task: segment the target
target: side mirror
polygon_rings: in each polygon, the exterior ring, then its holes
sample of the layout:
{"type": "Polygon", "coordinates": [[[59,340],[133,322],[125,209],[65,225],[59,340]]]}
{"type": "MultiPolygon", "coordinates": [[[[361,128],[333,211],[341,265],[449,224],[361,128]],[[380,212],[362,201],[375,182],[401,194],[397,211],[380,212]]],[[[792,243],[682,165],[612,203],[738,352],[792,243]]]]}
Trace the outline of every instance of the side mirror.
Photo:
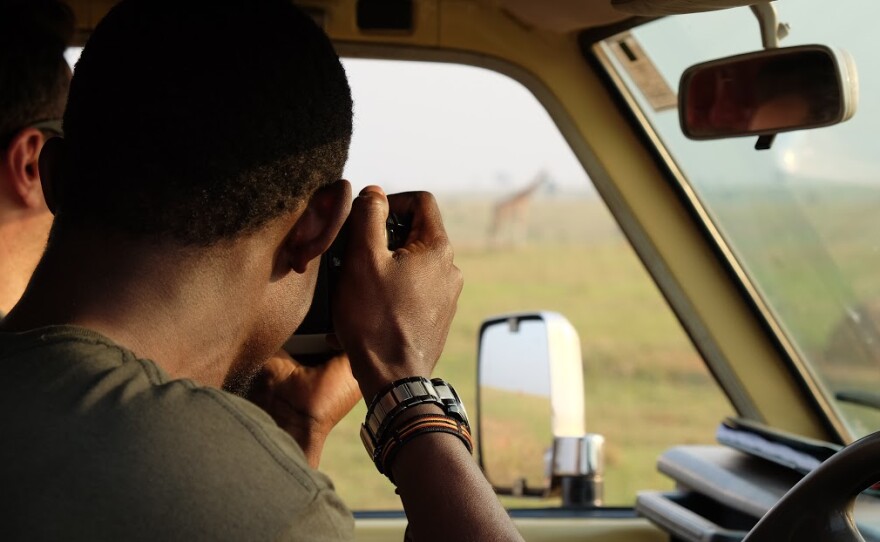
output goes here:
{"type": "Polygon", "coordinates": [[[602,500],[603,440],[600,435],[585,435],[583,372],[579,337],[573,326],[561,315],[549,312],[500,316],[485,320],[480,329],[478,369],[478,448],[481,467],[498,494],[520,496],[548,496],[561,493],[566,506],[600,505],[602,500]]]}
{"type": "Polygon", "coordinates": [[[854,115],[858,100],[858,79],[854,61],[849,54],[819,45],[772,49],[715,60],[693,66],[684,72],[680,82],[679,101],[680,122],[684,134],[690,139],[703,140],[752,135],[769,135],[788,131],[829,126],[846,121],[854,115]]]}

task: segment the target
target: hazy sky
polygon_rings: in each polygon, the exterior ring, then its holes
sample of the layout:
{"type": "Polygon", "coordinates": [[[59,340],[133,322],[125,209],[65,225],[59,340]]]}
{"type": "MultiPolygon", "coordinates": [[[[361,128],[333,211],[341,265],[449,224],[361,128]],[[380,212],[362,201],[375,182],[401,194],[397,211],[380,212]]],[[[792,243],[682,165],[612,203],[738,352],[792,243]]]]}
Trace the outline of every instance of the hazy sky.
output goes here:
{"type": "Polygon", "coordinates": [[[525,87],[504,75],[474,67],[439,63],[346,59],[344,63],[350,80],[355,106],[355,131],[346,175],[356,186],[370,183],[385,184],[391,191],[416,187],[433,191],[504,191],[524,184],[544,168],[560,190],[588,190],[590,181],[543,107],[525,87]]]}
{"type": "Polygon", "coordinates": [[[481,337],[480,352],[481,363],[480,372],[480,381],[485,386],[499,390],[543,396],[549,398],[551,392],[549,350],[547,325],[544,321],[534,320],[520,320],[518,330],[514,333],[505,321],[489,327],[481,337]]]}

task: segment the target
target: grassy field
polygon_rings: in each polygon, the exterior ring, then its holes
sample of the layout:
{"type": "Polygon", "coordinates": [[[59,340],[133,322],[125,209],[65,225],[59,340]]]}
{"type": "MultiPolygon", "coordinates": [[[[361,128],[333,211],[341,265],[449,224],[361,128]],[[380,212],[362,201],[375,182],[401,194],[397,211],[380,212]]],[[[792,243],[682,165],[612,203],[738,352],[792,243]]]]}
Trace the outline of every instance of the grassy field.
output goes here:
{"type": "Polygon", "coordinates": [[[485,406],[480,430],[484,453],[483,462],[485,475],[502,487],[512,487],[522,479],[528,487],[543,487],[546,483],[547,470],[545,460],[550,449],[553,437],[551,427],[546,421],[550,410],[549,396],[535,395],[484,386],[481,391],[481,401],[485,406]]]}
{"type": "MultiPolygon", "coordinates": [[[[610,504],[632,504],[638,489],[671,488],[671,483],[655,471],[657,456],[671,445],[714,442],[714,431],[723,417],[732,414],[731,407],[713,381],[671,311],[601,203],[594,198],[540,199],[532,207],[528,230],[519,237],[512,235],[493,242],[487,238],[490,200],[441,198],[446,224],[456,250],[456,263],[464,272],[465,285],[444,354],[435,372],[455,384],[475,420],[477,331],[483,318],[505,312],[528,310],[554,310],[567,316],[581,335],[584,367],[587,431],[604,434],[607,441],[606,501],[610,504]]],[[[356,434],[365,409],[361,404],[334,432],[325,450],[322,469],[332,477],[345,501],[354,509],[385,509],[401,507],[391,485],[373,469],[356,434]]],[[[511,506],[547,505],[541,501],[504,500],[511,506]]]]}
{"type": "MultiPolygon", "coordinates": [[[[876,211],[880,203],[880,192],[872,185],[833,185],[801,181],[733,191],[729,194],[710,193],[708,197],[730,240],[742,255],[768,303],[786,325],[786,329],[810,364],[818,370],[824,384],[832,390],[859,390],[874,391],[880,369],[880,262],[880,215],[876,211]]],[[[842,404],[855,435],[865,435],[880,426],[880,411],[842,404]]]]}

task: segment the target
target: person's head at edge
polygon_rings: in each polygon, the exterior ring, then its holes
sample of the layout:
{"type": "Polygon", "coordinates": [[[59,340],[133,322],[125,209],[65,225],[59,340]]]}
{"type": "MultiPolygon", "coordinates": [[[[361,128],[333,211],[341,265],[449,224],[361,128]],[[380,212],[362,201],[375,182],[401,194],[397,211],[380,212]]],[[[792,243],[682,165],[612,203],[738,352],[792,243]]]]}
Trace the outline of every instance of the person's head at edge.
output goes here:
{"type": "Polygon", "coordinates": [[[47,251],[24,298],[32,300],[18,316],[19,327],[63,322],[81,324],[160,362],[173,376],[191,377],[202,383],[238,389],[299,324],[308,308],[320,254],[329,246],[345,220],[350,204],[350,186],[340,180],[352,131],[352,102],[344,70],[327,37],[310,19],[285,0],[177,1],[127,0],[114,7],[93,32],[77,65],[64,118],[65,138],[48,144],[42,161],[46,199],[56,216],[47,251]]]}
{"type": "Polygon", "coordinates": [[[74,29],[73,15],[67,6],[56,0],[23,0],[4,3],[0,9],[0,138],[0,317],[11,309],[22,293],[44,248],[52,220],[43,198],[37,159],[45,141],[59,132],[70,80],[70,70],[64,57],[64,52],[72,37],[74,29]]]}

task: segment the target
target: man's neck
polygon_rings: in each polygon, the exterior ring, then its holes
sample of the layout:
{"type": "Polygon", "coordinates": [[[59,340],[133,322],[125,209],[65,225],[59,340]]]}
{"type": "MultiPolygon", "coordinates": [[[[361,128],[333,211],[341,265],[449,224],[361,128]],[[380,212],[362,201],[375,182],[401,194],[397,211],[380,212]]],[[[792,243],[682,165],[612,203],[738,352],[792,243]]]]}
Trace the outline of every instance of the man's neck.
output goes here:
{"type": "Polygon", "coordinates": [[[255,268],[256,262],[266,258],[248,258],[251,253],[241,247],[215,250],[182,247],[176,251],[96,240],[86,234],[75,239],[65,238],[63,242],[51,243],[20,303],[3,324],[3,329],[16,331],[57,324],[79,325],[98,332],[142,357],[152,359],[174,378],[190,378],[204,385],[221,386],[231,366],[238,362],[250,331],[248,323],[257,302],[254,297],[261,289],[256,277],[265,277],[267,273],[255,268]],[[247,290],[247,277],[255,277],[254,288],[247,290]]]}
{"type": "Polygon", "coordinates": [[[21,297],[45,247],[49,229],[53,217],[47,210],[43,212],[23,212],[13,217],[5,217],[0,224],[0,314],[8,313],[21,297]]]}

